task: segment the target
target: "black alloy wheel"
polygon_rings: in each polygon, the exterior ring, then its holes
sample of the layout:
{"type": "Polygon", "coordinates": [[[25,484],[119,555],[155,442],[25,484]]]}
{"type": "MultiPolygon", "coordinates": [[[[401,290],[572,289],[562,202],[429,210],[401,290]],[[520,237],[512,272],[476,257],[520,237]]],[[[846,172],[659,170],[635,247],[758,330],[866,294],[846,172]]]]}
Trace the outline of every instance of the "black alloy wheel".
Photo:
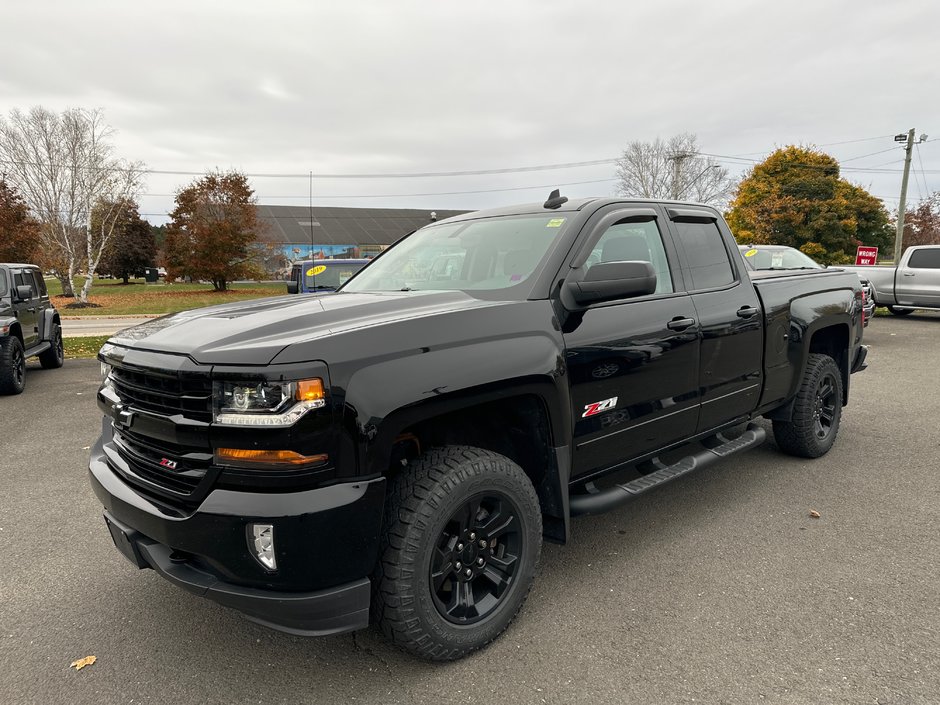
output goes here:
{"type": "Polygon", "coordinates": [[[503,596],[512,585],[518,565],[523,538],[518,517],[519,511],[511,500],[500,492],[471,497],[452,515],[438,537],[431,560],[429,580],[434,604],[445,619],[456,624],[472,624],[488,617],[498,606],[503,596]]]}
{"type": "Polygon", "coordinates": [[[385,525],[381,539],[379,561],[373,578],[372,617],[389,639],[404,650],[428,660],[441,661],[457,659],[489,643],[506,629],[524,602],[533,581],[541,551],[542,533],[541,507],[534,486],[522,468],[506,456],[477,447],[456,445],[429,448],[390,481],[385,510],[385,525]]]}
{"type": "Polygon", "coordinates": [[[39,359],[41,366],[45,369],[53,369],[62,367],[64,360],[64,347],[61,328],[60,324],[55,324],[53,328],[51,344],[50,349],[40,354],[39,359]]]}
{"type": "Polygon", "coordinates": [[[26,360],[22,344],[18,337],[8,336],[0,340],[0,394],[11,395],[20,393],[25,390],[26,360]]]}
{"type": "Polygon", "coordinates": [[[813,413],[815,436],[823,442],[832,431],[836,412],[836,404],[841,405],[841,400],[837,396],[837,383],[835,377],[831,372],[827,372],[819,380],[816,391],[813,413]]]}
{"type": "Polygon", "coordinates": [[[823,353],[810,353],[800,386],[792,403],[792,411],[790,419],[774,419],[773,424],[773,433],[778,446],[785,453],[799,457],[812,458],[820,457],[829,451],[836,439],[841,419],[843,394],[841,370],[833,358],[823,353]]]}

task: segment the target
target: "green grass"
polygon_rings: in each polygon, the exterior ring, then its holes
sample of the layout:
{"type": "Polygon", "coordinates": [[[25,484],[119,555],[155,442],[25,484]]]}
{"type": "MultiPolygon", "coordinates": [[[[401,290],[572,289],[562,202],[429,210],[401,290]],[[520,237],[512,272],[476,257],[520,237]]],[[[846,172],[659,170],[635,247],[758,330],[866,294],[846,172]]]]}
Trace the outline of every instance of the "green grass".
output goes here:
{"type": "Polygon", "coordinates": [[[101,336],[77,337],[63,337],[64,351],[66,359],[80,359],[95,358],[100,348],[111,336],[107,335],[101,336]]]}
{"type": "MultiPolygon", "coordinates": [[[[227,292],[215,292],[210,284],[163,283],[147,284],[141,279],[135,279],[125,286],[121,280],[95,280],[88,299],[99,307],[72,309],[65,306],[73,300],[55,297],[61,296],[61,286],[58,280],[49,279],[46,284],[54,303],[62,315],[71,316],[166,314],[221,303],[253,299],[286,294],[286,284],[282,282],[249,283],[231,284],[227,292]]],[[[75,279],[74,286],[78,292],[84,280],[80,277],[75,279]]]]}

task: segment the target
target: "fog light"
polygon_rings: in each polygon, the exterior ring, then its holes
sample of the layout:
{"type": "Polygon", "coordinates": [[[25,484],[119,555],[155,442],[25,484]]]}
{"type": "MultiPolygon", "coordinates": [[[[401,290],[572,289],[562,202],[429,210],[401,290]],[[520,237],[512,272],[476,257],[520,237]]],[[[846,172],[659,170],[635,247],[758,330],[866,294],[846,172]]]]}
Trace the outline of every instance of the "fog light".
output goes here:
{"type": "Polygon", "coordinates": [[[277,569],[274,545],[274,533],[272,524],[264,524],[254,523],[249,525],[249,546],[252,550],[255,557],[265,569],[272,571],[277,569]]]}

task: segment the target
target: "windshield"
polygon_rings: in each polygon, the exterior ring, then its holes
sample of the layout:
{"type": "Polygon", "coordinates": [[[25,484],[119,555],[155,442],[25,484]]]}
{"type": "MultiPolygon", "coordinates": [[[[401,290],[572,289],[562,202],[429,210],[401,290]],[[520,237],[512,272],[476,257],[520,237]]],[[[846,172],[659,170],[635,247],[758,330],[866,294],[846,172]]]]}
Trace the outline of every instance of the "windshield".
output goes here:
{"type": "Polygon", "coordinates": [[[800,269],[821,269],[822,267],[808,256],[796,249],[787,247],[772,248],[748,247],[742,247],[741,251],[750,267],[755,270],[800,269]]]}
{"type": "Polygon", "coordinates": [[[0,268],[0,297],[6,296],[7,292],[7,280],[6,271],[0,268]]]}
{"type": "Polygon", "coordinates": [[[423,228],[410,235],[387,251],[342,289],[348,292],[372,291],[459,290],[492,291],[516,286],[530,278],[564,230],[567,218],[554,215],[515,216],[448,223],[423,228]]]}
{"type": "Polygon", "coordinates": [[[348,280],[366,264],[364,263],[335,263],[327,261],[308,263],[304,268],[305,290],[324,289],[336,289],[348,280]]]}

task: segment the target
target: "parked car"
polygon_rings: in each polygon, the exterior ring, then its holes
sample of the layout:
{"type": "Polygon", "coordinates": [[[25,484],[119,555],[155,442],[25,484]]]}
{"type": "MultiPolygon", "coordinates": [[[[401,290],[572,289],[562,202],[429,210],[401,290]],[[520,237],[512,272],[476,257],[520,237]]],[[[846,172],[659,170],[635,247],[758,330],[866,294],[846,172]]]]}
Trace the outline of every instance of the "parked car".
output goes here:
{"type": "Polygon", "coordinates": [[[368,259],[326,259],[324,260],[310,260],[298,262],[292,265],[289,279],[287,283],[288,294],[335,291],[368,263],[368,259]]]}
{"type": "Polygon", "coordinates": [[[848,266],[843,269],[856,272],[870,280],[873,289],[874,299],[877,306],[886,306],[892,314],[900,316],[908,315],[918,308],[940,310],[940,245],[910,246],[905,250],[897,266],[848,266]]]}
{"type": "Polygon", "coordinates": [[[704,205],[609,199],[568,200],[555,193],[546,202],[461,215],[426,226],[398,241],[332,295],[237,302],[171,315],[120,332],[100,350],[103,380],[96,398],[105,420],[90,457],[90,480],[116,547],[136,568],[149,568],[185,589],[243,612],[250,620],[295,634],[324,635],[364,628],[372,617],[389,639],[413,654],[438,661],[458,658],[498,637],[520,609],[535,576],[543,538],[566,542],[573,517],[616,509],[636,496],[764,441],[765,429],[751,419],[770,418],[779,449],[804,458],[822,457],[836,441],[852,374],[866,367],[858,276],[838,270],[748,271],[719,212],[704,205]]]}
{"type": "Polygon", "coordinates": [[[46,369],[62,367],[64,360],[64,352],[59,314],[50,301],[42,273],[38,267],[28,264],[0,263],[0,394],[20,394],[26,387],[26,359],[37,355],[41,365],[46,369]]]}
{"type": "MultiPolygon", "coordinates": [[[[739,245],[740,250],[749,269],[757,271],[820,269],[826,268],[799,250],[788,246],[762,245],[739,245]]],[[[862,274],[858,273],[863,295],[864,324],[866,328],[874,315],[875,307],[871,284],[862,274]]]]}

